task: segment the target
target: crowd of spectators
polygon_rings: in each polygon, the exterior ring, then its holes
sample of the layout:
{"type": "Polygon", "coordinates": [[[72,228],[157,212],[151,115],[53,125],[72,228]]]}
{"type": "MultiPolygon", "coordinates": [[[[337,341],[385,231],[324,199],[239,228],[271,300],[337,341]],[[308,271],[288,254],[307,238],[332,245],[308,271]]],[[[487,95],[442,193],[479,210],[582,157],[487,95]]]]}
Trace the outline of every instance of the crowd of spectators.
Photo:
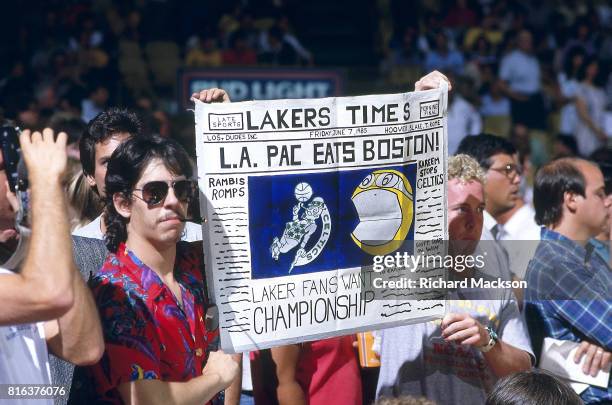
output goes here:
{"type": "Polygon", "coordinates": [[[454,0],[422,2],[418,13],[410,17],[412,5],[391,1],[381,5],[380,41],[383,57],[381,72],[391,84],[406,85],[425,72],[437,69],[454,79],[456,89],[449,103],[449,152],[453,153],[463,137],[485,132],[511,138],[523,148],[531,147],[533,163],[540,165],[561,153],[587,155],[609,142],[612,129],[606,118],[612,106],[612,75],[609,68],[612,62],[612,8],[606,2],[552,1],[535,2],[521,1],[454,0]],[[527,132],[527,140],[519,134],[527,132]]]}
{"type": "Polygon", "coordinates": [[[42,128],[61,118],[79,118],[86,123],[110,105],[134,105],[144,119],[146,129],[168,136],[173,113],[177,113],[176,98],[177,73],[179,68],[198,68],[313,65],[313,56],[300,42],[292,30],[286,7],[281,2],[259,1],[198,2],[146,1],[91,1],[85,2],[36,1],[12,3],[6,13],[16,16],[11,34],[3,37],[0,47],[6,56],[0,63],[0,98],[2,102],[1,116],[28,128],[42,128]],[[41,8],[36,14],[27,13],[28,8],[41,8]]]}

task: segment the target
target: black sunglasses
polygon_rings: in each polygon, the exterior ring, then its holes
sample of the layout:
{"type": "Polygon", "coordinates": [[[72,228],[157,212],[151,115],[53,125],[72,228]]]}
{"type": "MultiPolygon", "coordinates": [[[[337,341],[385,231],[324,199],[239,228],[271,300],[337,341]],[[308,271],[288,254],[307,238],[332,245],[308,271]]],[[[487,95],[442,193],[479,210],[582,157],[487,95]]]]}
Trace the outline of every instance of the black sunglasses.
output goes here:
{"type": "Polygon", "coordinates": [[[151,206],[158,205],[164,201],[168,193],[170,187],[172,187],[175,195],[178,200],[182,202],[189,202],[194,198],[197,188],[195,182],[191,180],[179,180],[170,182],[158,181],[152,181],[147,183],[140,189],[134,189],[134,191],[142,191],[142,197],[134,194],[136,197],[142,200],[147,204],[151,206]]]}

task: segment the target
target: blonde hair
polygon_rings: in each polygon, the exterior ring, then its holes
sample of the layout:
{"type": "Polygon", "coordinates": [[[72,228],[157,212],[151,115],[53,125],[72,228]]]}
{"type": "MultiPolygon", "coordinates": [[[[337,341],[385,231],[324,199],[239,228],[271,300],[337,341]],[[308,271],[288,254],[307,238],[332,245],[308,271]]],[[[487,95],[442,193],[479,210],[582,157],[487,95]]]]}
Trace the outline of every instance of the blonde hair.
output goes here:
{"type": "Polygon", "coordinates": [[[469,155],[463,154],[456,154],[458,155],[451,156],[448,161],[448,180],[457,179],[464,183],[472,181],[477,181],[484,185],[485,181],[485,173],[477,161],[469,155]]]}
{"type": "Polygon", "coordinates": [[[67,173],[65,181],[65,189],[67,200],[69,204],[69,209],[71,229],[74,230],[89,223],[97,217],[102,212],[102,204],[96,193],[93,191],[87,182],[79,161],[74,159],[69,159],[67,173]]]}

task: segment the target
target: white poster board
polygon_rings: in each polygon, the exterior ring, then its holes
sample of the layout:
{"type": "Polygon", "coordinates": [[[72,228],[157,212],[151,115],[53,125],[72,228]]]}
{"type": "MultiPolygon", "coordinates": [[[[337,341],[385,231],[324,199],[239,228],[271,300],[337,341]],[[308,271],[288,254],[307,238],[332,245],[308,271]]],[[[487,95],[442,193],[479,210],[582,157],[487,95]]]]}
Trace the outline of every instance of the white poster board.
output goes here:
{"type": "Polygon", "coordinates": [[[373,291],[371,266],[374,256],[391,255],[403,241],[441,241],[447,238],[446,208],[447,86],[442,89],[400,94],[297,100],[283,100],[204,104],[197,100],[195,108],[197,161],[202,215],[206,220],[203,229],[207,279],[219,311],[222,349],[229,352],[239,352],[424,321],[442,316],[445,309],[444,299],[426,300],[407,289],[373,291]]]}

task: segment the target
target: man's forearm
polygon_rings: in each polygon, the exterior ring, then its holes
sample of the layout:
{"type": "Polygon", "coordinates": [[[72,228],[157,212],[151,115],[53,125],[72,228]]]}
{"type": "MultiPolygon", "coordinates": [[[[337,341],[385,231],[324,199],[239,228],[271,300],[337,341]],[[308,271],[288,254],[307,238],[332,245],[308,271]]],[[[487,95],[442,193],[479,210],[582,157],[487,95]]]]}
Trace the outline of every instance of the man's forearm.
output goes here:
{"type": "Polygon", "coordinates": [[[277,389],[277,396],[279,405],[305,405],[307,404],[303,390],[299,383],[296,381],[287,381],[283,382],[279,382],[277,389]]]}
{"type": "Polygon", "coordinates": [[[517,101],[525,101],[526,97],[515,92],[511,89],[507,82],[503,81],[501,83],[501,89],[503,93],[504,93],[510,98],[517,101]]]}
{"type": "Polygon", "coordinates": [[[73,305],[73,278],[77,277],[73,261],[69,225],[64,193],[61,181],[66,171],[67,161],[66,149],[67,135],[62,132],[56,138],[51,128],[46,128],[41,132],[32,132],[26,129],[19,136],[22,153],[28,172],[31,189],[31,205],[32,233],[26,258],[18,275],[9,275],[0,281],[0,295],[4,304],[0,313],[0,322],[4,323],[11,319],[24,323],[55,319],[65,314],[73,305]]]}
{"type": "Polygon", "coordinates": [[[278,383],[277,390],[277,397],[279,405],[306,405],[306,396],[301,386],[296,379],[296,373],[298,368],[299,360],[301,356],[301,346],[297,344],[291,344],[284,346],[280,346],[270,349],[271,356],[276,370],[276,375],[278,383]]]}
{"type": "Polygon", "coordinates": [[[585,336],[592,342],[608,351],[612,351],[612,334],[610,334],[610,325],[605,321],[610,319],[610,300],[603,298],[599,300],[552,300],[547,302],[553,305],[560,315],[569,324],[571,324],[573,329],[577,330],[585,336]],[[579,313],[587,313],[591,316],[587,318],[576,318],[575,314],[579,313]],[[590,320],[596,320],[595,324],[590,320]]]}
{"type": "Polygon", "coordinates": [[[49,179],[45,181],[37,181],[32,184],[32,235],[27,257],[21,273],[33,276],[41,283],[40,287],[52,291],[59,296],[68,295],[72,302],[72,292],[73,278],[77,276],[72,256],[72,249],[65,197],[59,179],[49,179]]]}
{"type": "Polygon", "coordinates": [[[72,285],[76,272],[72,259],[72,250],[66,210],[64,202],[64,196],[59,179],[32,180],[31,200],[32,204],[32,231],[27,256],[19,274],[7,274],[0,284],[0,295],[5,303],[0,314],[0,324],[11,324],[44,321],[57,318],[63,315],[72,307],[74,300],[72,285]]]}
{"type": "Polygon", "coordinates": [[[531,360],[529,354],[523,350],[517,348],[500,340],[496,344],[490,351],[484,354],[485,359],[496,377],[500,378],[514,373],[530,369],[531,367],[531,360]]]}
{"type": "Polygon", "coordinates": [[[82,278],[78,276],[73,278],[74,303],[71,309],[57,320],[57,332],[52,336],[48,336],[48,344],[53,354],[65,360],[78,365],[87,365],[96,363],[102,355],[104,350],[104,344],[100,322],[96,305],[92,295],[82,278]]]}
{"type": "Polygon", "coordinates": [[[158,380],[141,380],[123,384],[119,387],[119,391],[124,402],[129,405],[202,405],[209,401],[219,392],[224,388],[220,376],[216,375],[203,375],[192,379],[186,382],[166,382],[158,380]]]}

